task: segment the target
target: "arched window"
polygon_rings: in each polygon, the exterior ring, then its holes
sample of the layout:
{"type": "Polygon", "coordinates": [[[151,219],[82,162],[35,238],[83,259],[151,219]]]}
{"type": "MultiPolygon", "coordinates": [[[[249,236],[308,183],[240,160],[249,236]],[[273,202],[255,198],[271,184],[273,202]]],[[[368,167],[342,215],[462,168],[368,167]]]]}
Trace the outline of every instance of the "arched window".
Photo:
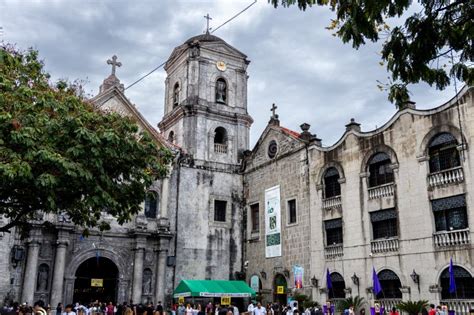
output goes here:
{"type": "Polygon", "coordinates": [[[46,264],[40,264],[38,268],[37,280],[36,291],[43,292],[43,291],[47,291],[49,286],[49,266],[46,264]]]}
{"type": "Polygon", "coordinates": [[[175,138],[174,135],[174,131],[170,131],[168,135],[168,140],[170,143],[174,143],[175,138]]]}
{"type": "Polygon", "coordinates": [[[453,266],[453,270],[455,286],[456,290],[453,294],[449,292],[450,284],[450,280],[449,267],[445,269],[442,273],[440,277],[440,285],[442,289],[441,295],[443,299],[474,299],[474,280],[468,271],[463,268],[459,266],[453,266]]]}
{"type": "Polygon", "coordinates": [[[399,278],[392,270],[384,269],[378,273],[378,277],[382,290],[378,295],[377,293],[377,299],[402,299],[402,293],[400,289],[401,287],[401,283],[399,278]]]}
{"type": "Polygon", "coordinates": [[[391,162],[390,157],[385,152],[380,152],[373,155],[369,161],[368,165],[369,173],[369,187],[373,187],[390,183],[394,181],[393,169],[391,167],[391,162]]]}
{"type": "Polygon", "coordinates": [[[458,143],[455,137],[451,133],[443,132],[445,133],[440,133],[433,137],[430,142],[428,148],[430,173],[432,173],[460,166],[460,162],[459,153],[457,149],[457,145],[458,143]]]}
{"type": "Polygon", "coordinates": [[[340,175],[339,177],[339,173],[336,168],[332,167],[331,167],[326,170],[323,180],[324,182],[324,198],[329,198],[333,197],[338,196],[341,194],[341,189],[339,181],[340,175]]]}
{"type": "Polygon", "coordinates": [[[217,127],[215,130],[214,135],[214,151],[218,153],[227,153],[227,132],[225,128],[221,127],[217,127]]]}
{"type": "Polygon", "coordinates": [[[146,193],[145,204],[145,216],[148,218],[156,218],[158,206],[158,194],[154,191],[149,191],[146,193]]]}
{"type": "Polygon", "coordinates": [[[221,78],[219,78],[216,82],[216,92],[215,90],[216,98],[216,102],[226,104],[227,102],[227,84],[225,80],[221,78]]]}
{"type": "Polygon", "coordinates": [[[178,82],[174,85],[173,94],[173,108],[179,105],[179,84],[178,82]]]}
{"type": "Polygon", "coordinates": [[[337,273],[338,272],[334,272],[330,274],[332,286],[333,287],[329,289],[328,295],[329,299],[344,299],[345,297],[345,283],[344,279],[341,274],[337,273]]]}

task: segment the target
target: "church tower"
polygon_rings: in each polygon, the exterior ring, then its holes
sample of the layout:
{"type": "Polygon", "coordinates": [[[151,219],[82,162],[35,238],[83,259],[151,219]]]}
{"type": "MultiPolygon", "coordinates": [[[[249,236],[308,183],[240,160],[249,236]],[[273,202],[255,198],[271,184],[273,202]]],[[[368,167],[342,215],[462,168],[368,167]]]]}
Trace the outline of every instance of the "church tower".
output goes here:
{"type": "Polygon", "coordinates": [[[174,49],[165,66],[167,74],[165,96],[165,114],[158,126],[167,139],[175,144],[193,157],[198,164],[205,164],[209,162],[216,162],[220,164],[238,164],[243,151],[248,149],[249,143],[249,129],[253,121],[247,111],[247,74],[246,70],[249,63],[246,55],[234,48],[218,37],[206,33],[189,39],[183,44],[174,49]]]}
{"type": "Polygon", "coordinates": [[[176,259],[173,283],[177,286],[181,279],[235,279],[241,277],[242,268],[243,216],[242,176],[240,166],[243,152],[249,149],[249,130],[253,121],[247,111],[247,67],[249,62],[244,54],[217,37],[208,33],[191,38],[174,49],[165,66],[167,72],[165,98],[165,112],[159,127],[164,136],[184,153],[183,158],[177,160],[170,178],[170,194],[168,206],[171,226],[175,236],[172,242],[176,259]]]}

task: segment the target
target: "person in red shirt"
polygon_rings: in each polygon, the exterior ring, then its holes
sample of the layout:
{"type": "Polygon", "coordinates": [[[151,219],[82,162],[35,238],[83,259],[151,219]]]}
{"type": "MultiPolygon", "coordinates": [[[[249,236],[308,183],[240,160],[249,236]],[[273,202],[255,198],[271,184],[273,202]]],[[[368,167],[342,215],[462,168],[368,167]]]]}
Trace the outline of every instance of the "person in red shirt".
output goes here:
{"type": "Polygon", "coordinates": [[[390,315],[400,315],[396,308],[397,307],[393,307],[391,311],[390,310],[390,315]]]}
{"type": "Polygon", "coordinates": [[[428,315],[436,315],[436,309],[434,304],[430,304],[430,309],[428,313],[428,315]]]}

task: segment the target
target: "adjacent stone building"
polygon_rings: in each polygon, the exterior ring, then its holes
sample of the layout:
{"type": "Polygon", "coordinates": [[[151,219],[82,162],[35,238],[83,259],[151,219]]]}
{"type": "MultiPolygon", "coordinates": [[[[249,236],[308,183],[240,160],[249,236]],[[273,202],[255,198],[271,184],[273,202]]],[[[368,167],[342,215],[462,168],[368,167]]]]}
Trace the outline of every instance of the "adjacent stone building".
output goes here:
{"type": "Polygon", "coordinates": [[[171,294],[181,279],[244,279],[259,292],[259,298],[266,302],[275,301],[286,304],[289,298],[301,293],[320,303],[357,295],[362,296],[370,303],[379,300],[388,307],[403,299],[427,299],[436,303],[443,301],[463,313],[474,307],[473,268],[474,248],[472,244],[474,220],[473,180],[474,88],[465,86],[451,101],[430,110],[417,110],[413,103],[407,103],[383,127],[364,133],[357,122],[350,120],[340,140],[332,146],[323,147],[320,139],[310,132],[308,124],[301,124],[301,133],[282,127],[274,105],[269,123],[253,149],[249,151],[249,131],[253,121],[247,110],[248,57],[221,39],[208,33],[193,37],[174,49],[165,66],[166,71],[164,113],[157,132],[125,96],[124,88],[114,71],[120,65],[115,56],[107,62],[112,65],[112,74],[105,79],[98,95],[91,100],[98,107],[134,117],[142,130],[151,133],[158,145],[167,147],[175,155],[168,177],[155,182],[144,197],[143,211],[127,224],[118,225],[112,217],[103,216],[112,226],[112,230],[101,233],[94,229],[88,238],[81,237],[82,228],[72,225],[68,217],[47,215],[35,219],[28,239],[22,239],[15,233],[0,235],[0,300],[32,303],[40,299],[52,305],[79,301],[86,303],[93,299],[117,302],[171,301],[171,294]],[[453,295],[448,290],[449,276],[447,268],[452,257],[457,290],[453,295]],[[378,274],[383,290],[377,297],[372,292],[372,269],[378,274]],[[43,228],[43,221],[52,222],[54,229],[43,228]],[[327,288],[327,273],[333,288],[327,288]]]}
{"type": "Polygon", "coordinates": [[[380,128],[369,132],[363,132],[360,125],[352,119],[346,126],[346,131],[337,143],[328,147],[321,146],[321,141],[308,132],[309,126],[304,123],[300,134],[280,126],[279,121],[273,116],[246,163],[244,180],[247,209],[247,277],[260,292],[264,301],[281,300],[302,293],[321,303],[360,295],[371,305],[378,299],[385,307],[391,307],[402,300],[426,299],[434,303],[445,302],[452,308],[464,314],[474,307],[474,247],[472,243],[474,220],[474,201],[472,196],[474,175],[472,143],[474,139],[474,88],[465,87],[451,101],[430,110],[416,110],[414,103],[408,103],[380,128]],[[279,187],[281,215],[281,254],[271,258],[266,251],[269,241],[267,194],[271,187],[279,187]],[[448,266],[452,257],[457,288],[456,293],[450,293],[448,266]],[[372,293],[372,273],[374,269],[384,290],[376,296],[372,293]],[[295,266],[305,267],[302,287],[295,280],[295,266]],[[332,285],[328,291],[327,278],[328,272],[332,285]]]}

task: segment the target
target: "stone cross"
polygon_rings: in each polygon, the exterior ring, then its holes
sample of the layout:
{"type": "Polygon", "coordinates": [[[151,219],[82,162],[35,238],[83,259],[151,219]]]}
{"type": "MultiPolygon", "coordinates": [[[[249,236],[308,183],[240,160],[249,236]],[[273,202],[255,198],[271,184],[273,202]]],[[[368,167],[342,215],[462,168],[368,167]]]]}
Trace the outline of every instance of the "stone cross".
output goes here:
{"type": "Polygon", "coordinates": [[[207,20],[207,23],[206,34],[209,34],[209,21],[213,19],[209,16],[209,12],[206,16],[203,17],[207,20]]]}
{"type": "Polygon", "coordinates": [[[112,65],[112,75],[115,75],[116,67],[120,67],[122,66],[121,62],[119,62],[117,61],[117,57],[118,56],[114,55],[112,56],[112,60],[107,60],[107,64],[112,65]]]}
{"type": "Polygon", "coordinates": [[[272,116],[273,118],[277,117],[276,114],[276,109],[278,108],[275,104],[274,102],[272,105],[271,112],[272,112],[272,116]]]}

